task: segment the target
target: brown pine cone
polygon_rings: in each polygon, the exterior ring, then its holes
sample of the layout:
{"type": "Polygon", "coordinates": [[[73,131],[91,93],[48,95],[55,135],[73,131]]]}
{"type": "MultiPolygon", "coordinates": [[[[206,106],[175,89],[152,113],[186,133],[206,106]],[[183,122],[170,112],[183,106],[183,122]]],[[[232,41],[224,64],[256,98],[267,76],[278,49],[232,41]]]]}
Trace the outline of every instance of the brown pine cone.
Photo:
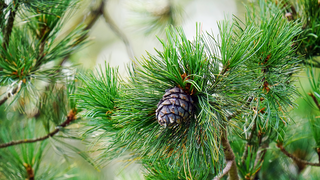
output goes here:
{"type": "Polygon", "coordinates": [[[182,123],[186,121],[190,118],[193,113],[193,106],[194,101],[193,101],[191,96],[187,94],[181,89],[177,87],[174,87],[174,88],[166,90],[165,95],[164,93],[163,97],[157,105],[158,107],[156,111],[156,116],[158,121],[161,126],[168,127],[172,127],[182,123]]]}

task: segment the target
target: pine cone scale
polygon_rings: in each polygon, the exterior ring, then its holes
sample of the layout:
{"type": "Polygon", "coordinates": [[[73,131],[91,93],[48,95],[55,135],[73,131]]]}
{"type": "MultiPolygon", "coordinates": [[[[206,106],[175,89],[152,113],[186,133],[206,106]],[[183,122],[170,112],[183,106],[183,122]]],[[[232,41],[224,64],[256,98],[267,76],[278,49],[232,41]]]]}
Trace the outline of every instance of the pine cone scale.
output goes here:
{"type": "Polygon", "coordinates": [[[186,121],[191,118],[190,117],[193,111],[193,101],[191,96],[187,94],[181,89],[177,87],[174,87],[174,88],[167,90],[160,101],[157,106],[156,115],[158,121],[161,126],[170,127],[172,127],[180,124],[186,121]]]}

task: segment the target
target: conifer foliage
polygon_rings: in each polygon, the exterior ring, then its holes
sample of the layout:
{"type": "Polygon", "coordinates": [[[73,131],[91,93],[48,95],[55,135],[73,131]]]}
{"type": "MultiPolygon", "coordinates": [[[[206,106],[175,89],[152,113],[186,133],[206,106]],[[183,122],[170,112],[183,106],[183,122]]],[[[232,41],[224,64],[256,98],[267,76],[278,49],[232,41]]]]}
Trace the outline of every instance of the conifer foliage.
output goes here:
{"type": "Polygon", "coordinates": [[[194,40],[188,40],[181,28],[168,28],[166,32],[166,40],[160,40],[163,46],[163,50],[158,50],[156,55],[151,54],[138,60],[136,65],[129,69],[130,75],[127,80],[119,81],[120,85],[101,86],[104,81],[113,82],[117,75],[108,67],[104,76],[92,77],[97,83],[85,84],[83,88],[76,93],[79,100],[86,99],[80,104],[86,114],[91,111],[91,125],[101,127],[107,131],[99,138],[109,138],[98,159],[102,161],[129,154],[132,160],[139,159],[147,170],[146,179],[207,179],[220,178],[228,172],[231,179],[254,177],[263,163],[263,155],[258,153],[262,144],[269,143],[282,140],[284,126],[286,126],[288,119],[286,110],[293,105],[296,90],[292,83],[292,75],[298,71],[299,56],[295,53],[292,44],[301,31],[298,23],[289,22],[284,18],[283,13],[277,6],[260,1],[258,9],[249,8],[244,23],[236,18],[222,21],[218,24],[219,28],[219,36],[201,31],[198,26],[194,40]],[[185,93],[193,107],[193,112],[187,122],[176,123],[180,108],[171,107],[177,100],[172,98],[180,98],[180,93],[185,93]],[[91,109],[89,104],[98,101],[112,103],[101,106],[108,112],[100,116],[93,106],[91,109]],[[111,93],[106,96],[89,96],[88,89],[99,89],[99,92],[111,92],[118,91],[119,95],[111,93]],[[244,152],[242,165],[240,153],[234,154],[231,148],[241,145],[240,152],[244,152]],[[246,140],[250,144],[258,141],[257,146],[251,151],[246,148],[246,140]],[[260,136],[254,138],[247,138],[250,131],[252,135],[259,130],[260,136]],[[227,136],[232,134],[232,139],[238,141],[238,144],[230,143],[227,136]],[[251,161],[252,153],[258,161],[251,161]],[[111,79],[100,79],[106,77],[111,79]]]}
{"type": "MultiPolygon", "coordinates": [[[[82,24],[62,34],[61,30],[71,14],[77,9],[78,1],[74,0],[22,1],[13,1],[7,2],[0,0],[0,85],[5,93],[0,96],[0,179],[63,179],[68,172],[67,163],[58,168],[54,168],[43,160],[46,151],[53,149],[67,161],[66,148],[73,150],[95,167],[101,167],[115,158],[124,158],[129,162],[137,161],[143,165],[145,179],[221,179],[227,176],[231,180],[270,177],[269,172],[280,172],[264,161],[275,160],[271,156],[280,151],[289,159],[293,159],[301,172],[307,165],[320,167],[319,163],[309,162],[299,156],[291,154],[286,146],[295,140],[288,138],[291,132],[290,110],[296,109],[295,100],[299,94],[295,85],[295,75],[300,72],[304,52],[297,44],[301,43],[313,56],[318,48],[307,45],[310,41],[306,41],[303,21],[294,21],[288,17],[287,1],[271,3],[261,0],[254,6],[248,7],[243,21],[236,17],[218,22],[219,33],[217,35],[202,31],[200,25],[196,25],[196,32],[193,39],[188,39],[181,27],[167,26],[165,39],[158,38],[163,49],[157,49],[155,54],[147,53],[128,66],[128,78],[121,77],[116,69],[107,64],[92,71],[79,70],[75,74],[72,68],[65,68],[61,66],[73,52],[84,44],[88,30],[101,14],[108,24],[114,25],[104,8],[105,1],[101,1],[99,8],[91,12],[94,16],[92,22],[86,26],[82,24]],[[89,155],[64,141],[67,138],[89,140],[95,155],[94,161],[89,155]],[[80,138],[69,126],[81,119],[80,138]]],[[[307,71],[312,89],[307,98],[314,108],[319,110],[319,79],[315,80],[314,68],[307,71]]],[[[320,158],[319,124],[316,116],[312,116],[309,121],[316,151],[320,158]]],[[[160,23],[163,15],[168,22],[174,21],[170,2],[162,15],[152,19],[160,30],[165,21],[160,23]]],[[[122,32],[113,26],[129,50],[129,43],[122,32]]],[[[307,21],[308,27],[316,31],[319,26],[307,21]]],[[[277,160],[279,168],[286,161],[277,160]]],[[[285,174],[278,177],[284,179],[292,176],[285,174]]],[[[311,7],[312,3],[305,3],[305,7],[311,7]]]]}
{"type": "Polygon", "coordinates": [[[84,25],[80,25],[63,34],[62,30],[68,19],[77,9],[79,1],[71,0],[56,0],[40,1],[36,0],[24,1],[8,1],[0,0],[0,7],[0,89],[1,93],[0,102],[0,179],[57,179],[66,175],[68,168],[62,169],[55,169],[49,164],[42,161],[48,149],[54,149],[66,158],[66,152],[58,146],[64,146],[79,152],[81,156],[90,161],[90,157],[76,148],[69,145],[62,141],[63,136],[59,132],[66,131],[66,127],[75,121],[77,112],[75,101],[69,96],[75,92],[74,74],[71,68],[65,68],[61,66],[75,50],[79,49],[84,43],[86,33],[84,25]]]}

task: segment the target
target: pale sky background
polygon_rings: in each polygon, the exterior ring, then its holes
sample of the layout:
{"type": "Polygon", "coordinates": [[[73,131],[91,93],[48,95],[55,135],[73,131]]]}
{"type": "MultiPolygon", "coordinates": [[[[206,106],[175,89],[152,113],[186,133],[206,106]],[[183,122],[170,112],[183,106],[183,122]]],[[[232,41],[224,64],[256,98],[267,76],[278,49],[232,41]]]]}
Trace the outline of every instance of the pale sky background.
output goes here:
{"type": "MultiPolygon", "coordinates": [[[[99,64],[103,65],[106,60],[112,67],[119,67],[119,70],[122,75],[126,76],[126,65],[131,61],[128,55],[124,44],[120,39],[108,26],[101,17],[91,30],[90,35],[91,41],[89,45],[74,56],[85,68],[92,68],[99,64]]],[[[240,1],[228,0],[220,1],[222,0],[188,0],[184,9],[182,25],[186,35],[190,39],[194,38],[196,30],[196,22],[202,23],[202,32],[206,31],[213,32],[216,36],[218,33],[217,21],[222,20],[226,17],[232,18],[232,14],[244,14],[244,8],[240,1]]],[[[133,2],[133,0],[112,0],[107,4],[109,13],[111,17],[128,37],[136,58],[140,58],[142,55],[146,55],[146,51],[155,54],[154,48],[159,49],[163,49],[156,37],[157,34],[152,34],[146,35],[136,30],[135,27],[130,26],[130,14],[127,7],[128,2],[133,2]]]]}

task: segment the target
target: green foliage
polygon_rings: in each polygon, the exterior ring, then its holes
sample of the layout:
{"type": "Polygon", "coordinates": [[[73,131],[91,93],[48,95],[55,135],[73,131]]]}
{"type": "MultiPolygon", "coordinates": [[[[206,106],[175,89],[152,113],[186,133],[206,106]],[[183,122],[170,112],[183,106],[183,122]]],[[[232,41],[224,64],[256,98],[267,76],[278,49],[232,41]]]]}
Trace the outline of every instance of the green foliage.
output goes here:
{"type": "MultiPolygon", "coordinates": [[[[36,83],[33,81],[41,80],[50,81],[50,77],[58,77],[56,69],[60,67],[48,66],[46,68],[48,76],[45,78],[38,74],[44,74],[38,72],[45,70],[39,67],[41,67],[49,62],[60,60],[82,45],[84,41],[78,42],[79,38],[83,36],[85,32],[82,27],[78,27],[63,38],[57,36],[61,33],[62,26],[71,12],[68,7],[70,5],[76,1],[63,1],[57,0],[51,2],[51,4],[55,3],[55,8],[50,9],[44,13],[39,12],[39,8],[34,7],[38,10],[37,12],[34,8],[28,9],[22,7],[33,7],[34,2],[16,2],[19,4],[21,3],[20,8],[16,9],[21,19],[18,23],[16,18],[15,24],[20,23],[22,24],[18,26],[14,26],[7,47],[0,47],[0,68],[3,69],[0,73],[0,84],[4,86],[21,81],[23,82],[22,89],[26,87],[27,82],[36,83]]],[[[8,8],[11,7],[9,3],[8,8]]]]}
{"type": "Polygon", "coordinates": [[[320,41],[320,14],[319,1],[315,0],[303,0],[298,3],[299,8],[298,12],[300,17],[303,24],[303,32],[300,38],[302,39],[301,45],[299,47],[299,51],[309,57],[317,55],[320,55],[320,45],[319,47],[320,41]]]}
{"type": "Polygon", "coordinates": [[[316,148],[319,148],[320,146],[320,132],[319,134],[320,124],[318,120],[316,120],[320,117],[318,117],[320,109],[319,103],[320,97],[320,93],[319,89],[320,85],[320,77],[315,68],[309,67],[307,73],[309,81],[310,87],[311,85],[311,92],[307,93],[306,91],[305,94],[305,98],[308,102],[309,106],[313,109],[315,113],[309,115],[311,116],[307,117],[309,118],[309,122],[311,129],[313,137],[316,143],[316,148]]]}
{"type": "Polygon", "coordinates": [[[66,149],[74,151],[88,161],[92,163],[91,159],[86,153],[71,145],[64,142],[63,138],[73,139],[72,130],[64,128],[75,121],[76,108],[77,101],[70,95],[75,93],[75,83],[73,75],[73,68],[62,68],[61,65],[70,54],[81,47],[84,43],[86,32],[81,24],[72,31],[63,35],[61,29],[67,22],[70,15],[75,12],[78,1],[70,0],[60,0],[38,1],[0,1],[0,30],[0,79],[1,93],[0,122],[0,179],[66,179],[64,176],[69,169],[60,169],[48,164],[43,158],[49,149],[55,149],[63,157],[67,159],[66,149]]]}
{"type": "MultiPolygon", "coordinates": [[[[276,140],[286,122],[286,109],[293,106],[293,101],[296,90],[292,83],[291,75],[299,70],[298,65],[299,60],[291,46],[293,39],[300,34],[299,26],[284,19],[279,8],[267,5],[261,0],[259,9],[260,17],[256,18],[249,8],[245,23],[235,18],[232,22],[225,20],[218,24],[220,32],[217,40],[212,34],[202,34],[198,27],[196,35],[193,41],[188,40],[181,28],[167,28],[167,41],[160,40],[163,46],[163,51],[156,50],[158,55],[149,54],[138,61],[138,65],[130,71],[130,77],[120,88],[121,93],[116,96],[109,89],[118,89],[112,84],[108,87],[100,87],[103,81],[115,81],[116,75],[103,77],[90,74],[81,78],[85,85],[80,91],[79,99],[83,99],[81,107],[85,109],[91,109],[88,114],[95,118],[96,123],[104,122],[102,129],[107,130],[117,130],[112,134],[104,133],[105,138],[111,138],[109,146],[101,149],[100,160],[112,159],[121,155],[131,155],[131,160],[139,159],[148,171],[146,179],[173,179],[177,178],[206,179],[219,173],[224,165],[220,143],[221,129],[227,125],[236,127],[231,132],[239,134],[239,152],[243,151],[245,140],[249,131],[255,123],[257,135],[249,142],[256,145],[248,154],[259,157],[256,150],[260,147],[262,138],[266,144],[276,140]],[[189,122],[172,128],[162,128],[157,122],[155,115],[157,104],[166,90],[176,86],[180,87],[195,100],[195,112],[189,122]],[[229,117],[241,112],[241,120],[226,121],[229,117]],[[113,108],[113,97],[117,107],[107,119],[105,113],[113,108]],[[98,110],[92,106],[99,106],[98,110]]],[[[249,173],[253,174],[258,171],[262,161],[257,165],[251,160],[245,160],[245,167],[240,166],[240,170],[243,177],[249,173]]],[[[106,68],[106,74],[112,74],[112,69],[106,68]]]]}
{"type": "MultiPolygon", "coordinates": [[[[30,1],[13,1],[5,5],[0,1],[0,7],[6,8],[0,13],[0,23],[2,30],[0,34],[0,84],[7,87],[6,97],[15,96],[6,108],[0,108],[0,145],[14,140],[24,139],[28,140],[43,137],[43,141],[30,144],[25,143],[0,149],[0,178],[16,179],[65,179],[61,174],[70,172],[68,167],[63,170],[54,169],[43,161],[46,150],[51,148],[68,161],[68,150],[72,150],[95,167],[119,157],[125,157],[127,164],[137,160],[145,168],[145,179],[211,179],[221,174],[228,161],[228,151],[233,151],[239,175],[242,179],[273,178],[276,173],[279,179],[291,179],[299,176],[306,166],[297,161],[293,162],[278,150],[282,145],[296,157],[308,160],[320,152],[320,139],[318,118],[320,107],[319,76],[312,70],[308,71],[311,93],[306,97],[316,113],[292,123],[289,113],[296,106],[294,102],[298,94],[294,81],[294,75],[300,71],[301,54],[313,55],[317,54],[318,34],[318,20],[319,12],[316,6],[316,1],[302,1],[304,17],[313,17],[289,22],[284,15],[289,9],[283,6],[287,1],[276,4],[260,0],[257,6],[248,7],[244,22],[235,17],[231,20],[227,19],[218,23],[219,32],[217,36],[207,32],[202,32],[197,24],[194,40],[188,40],[182,28],[171,26],[166,29],[166,40],[158,39],[162,45],[162,50],[156,49],[156,54],[147,53],[128,68],[129,75],[128,79],[121,79],[117,69],[106,64],[93,71],[80,72],[74,77],[73,68],[60,68],[66,58],[85,43],[86,30],[80,25],[65,36],[60,31],[77,7],[77,1],[70,0],[30,1]],[[159,102],[166,90],[177,86],[193,98],[193,113],[188,121],[170,128],[161,127],[157,121],[155,114],[159,102]],[[72,127],[76,116],[87,120],[79,125],[84,143],[90,143],[97,158],[95,163],[88,154],[64,140],[79,140],[72,127]],[[288,170],[293,163],[296,167],[295,174],[278,172],[288,170]],[[230,141],[231,150],[224,146],[226,138],[230,141]],[[298,128],[304,132],[295,135],[298,128]],[[301,46],[295,47],[299,42],[303,42],[301,46]],[[20,119],[18,123],[10,119],[20,119]]],[[[148,25],[147,33],[168,24],[175,25],[176,16],[173,1],[168,1],[168,5],[160,11],[135,7],[138,13],[151,17],[141,24],[148,25]]],[[[70,171],[77,172],[77,168],[70,171]]]]}
{"type": "Polygon", "coordinates": [[[77,77],[82,84],[82,86],[78,88],[77,92],[74,97],[77,99],[78,103],[77,107],[83,116],[94,119],[96,120],[88,121],[87,125],[90,127],[87,131],[87,133],[91,133],[96,131],[100,129],[103,129],[105,133],[111,133],[119,128],[115,127],[115,122],[111,118],[112,114],[118,109],[116,100],[119,96],[120,85],[118,81],[118,71],[108,65],[106,65],[103,67],[100,66],[96,71],[96,73],[90,72],[80,73],[77,77]]]}
{"type": "Polygon", "coordinates": [[[285,0],[280,3],[282,7],[286,12],[289,20],[295,20],[301,24],[301,28],[303,31],[298,38],[299,42],[294,44],[298,47],[297,49],[300,54],[305,55],[307,60],[313,56],[319,56],[320,48],[319,43],[320,45],[320,15],[319,0],[303,0],[299,1],[285,0]]]}

